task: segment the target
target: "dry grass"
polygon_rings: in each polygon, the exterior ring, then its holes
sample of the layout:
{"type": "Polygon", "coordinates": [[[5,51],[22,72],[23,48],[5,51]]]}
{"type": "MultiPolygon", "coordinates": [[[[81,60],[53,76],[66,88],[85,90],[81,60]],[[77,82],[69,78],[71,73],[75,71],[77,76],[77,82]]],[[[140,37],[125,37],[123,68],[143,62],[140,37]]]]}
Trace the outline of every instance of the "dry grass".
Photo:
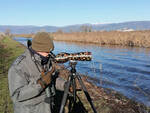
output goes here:
{"type": "Polygon", "coordinates": [[[18,37],[20,37],[31,38],[35,35],[33,34],[13,34],[13,36],[18,37]]]}
{"type": "Polygon", "coordinates": [[[90,43],[94,43],[102,45],[114,45],[131,46],[146,47],[150,47],[150,31],[137,31],[127,32],[113,31],[109,32],[103,31],[105,32],[90,32],[86,33],[84,32],[68,33],[54,33],[50,34],[54,37],[54,40],[61,41],[68,41],[77,42],[90,43]]]}
{"type": "MultiPolygon", "coordinates": [[[[150,30],[146,30],[144,31],[134,31],[128,32],[114,31],[106,32],[108,31],[90,32],[82,32],[64,33],[50,33],[51,36],[53,36],[54,40],[59,41],[79,42],[88,43],[93,43],[101,45],[116,45],[129,46],[146,47],[150,47],[150,30]]],[[[13,36],[20,37],[25,37],[30,38],[34,36],[34,34],[17,34],[13,36]]]]}

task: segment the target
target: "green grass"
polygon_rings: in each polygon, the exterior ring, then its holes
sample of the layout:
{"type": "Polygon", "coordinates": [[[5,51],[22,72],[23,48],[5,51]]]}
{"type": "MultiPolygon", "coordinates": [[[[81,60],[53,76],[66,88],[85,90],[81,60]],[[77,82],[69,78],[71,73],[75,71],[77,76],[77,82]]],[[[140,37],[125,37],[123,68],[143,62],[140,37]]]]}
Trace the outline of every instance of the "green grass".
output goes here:
{"type": "Polygon", "coordinates": [[[8,37],[4,37],[4,38],[0,40],[0,113],[13,113],[13,107],[12,102],[9,95],[8,82],[8,77],[7,79],[8,75],[7,77],[8,73],[8,70],[11,64],[16,58],[18,56],[22,53],[23,53],[25,48],[21,45],[15,41],[8,37]]]}

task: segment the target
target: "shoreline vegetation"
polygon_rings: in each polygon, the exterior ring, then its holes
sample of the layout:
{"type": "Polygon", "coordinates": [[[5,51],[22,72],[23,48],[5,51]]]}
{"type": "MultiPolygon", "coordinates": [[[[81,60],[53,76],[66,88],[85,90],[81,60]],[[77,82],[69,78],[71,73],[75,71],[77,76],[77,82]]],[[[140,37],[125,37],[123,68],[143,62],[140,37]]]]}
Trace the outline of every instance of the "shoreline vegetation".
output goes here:
{"type": "MultiPolygon", "coordinates": [[[[116,31],[108,31],[110,32],[105,31],[89,32],[78,32],[66,33],[62,32],[50,33],[50,35],[55,39],[53,40],[60,41],[75,42],[90,43],[102,45],[118,45],[125,46],[138,47],[142,47],[149,48],[150,46],[150,30],[147,30],[143,31],[132,31],[128,32],[116,31]]],[[[34,36],[34,34],[16,34],[13,36],[19,37],[23,37],[30,38],[34,36]]]]}
{"type": "Polygon", "coordinates": [[[22,53],[23,53],[25,47],[21,46],[23,45],[17,44],[19,43],[15,41],[10,38],[6,37],[0,37],[0,113],[13,113],[13,107],[12,102],[10,98],[8,86],[8,77],[7,79],[8,74],[8,70],[13,61],[14,60],[15,60],[17,56],[18,56],[22,53]]]}
{"type": "MultiPolygon", "coordinates": [[[[89,92],[96,108],[97,112],[98,113],[149,113],[150,111],[150,107],[147,107],[144,105],[131,100],[118,93],[115,91],[111,90],[107,90],[100,87],[98,87],[89,82],[88,81],[88,77],[84,75],[82,75],[82,77],[83,81],[89,92]]],[[[4,38],[0,38],[0,113],[13,113],[13,109],[12,102],[9,95],[8,86],[8,82],[7,78],[8,70],[10,66],[14,59],[22,53],[23,53],[26,47],[8,37],[2,37],[4,38]]],[[[79,111],[82,109],[78,108],[78,113],[92,113],[92,111],[83,93],[84,92],[78,92],[79,97],[81,101],[78,102],[78,106],[76,107],[81,107],[86,109],[89,112],[83,112],[79,111]]],[[[62,65],[58,65],[58,69],[59,68],[62,70],[59,75],[66,79],[68,75],[69,71],[62,65]]],[[[66,112],[64,113],[67,113],[67,109],[66,112]]]]}

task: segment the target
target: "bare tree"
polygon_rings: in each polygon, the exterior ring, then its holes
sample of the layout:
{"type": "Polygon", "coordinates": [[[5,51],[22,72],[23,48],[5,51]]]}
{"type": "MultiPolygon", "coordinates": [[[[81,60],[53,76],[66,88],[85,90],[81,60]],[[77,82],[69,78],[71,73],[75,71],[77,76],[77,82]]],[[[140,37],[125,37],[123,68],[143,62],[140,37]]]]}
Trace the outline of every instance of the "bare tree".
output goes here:
{"type": "Polygon", "coordinates": [[[58,29],[57,32],[57,33],[61,33],[59,34],[63,33],[63,30],[62,29],[58,29]]]}
{"type": "Polygon", "coordinates": [[[11,33],[10,29],[6,29],[5,31],[5,35],[8,36],[12,35],[11,34],[11,33]]]}
{"type": "Polygon", "coordinates": [[[82,32],[92,32],[92,26],[84,25],[83,25],[80,27],[81,31],[82,32]]]}

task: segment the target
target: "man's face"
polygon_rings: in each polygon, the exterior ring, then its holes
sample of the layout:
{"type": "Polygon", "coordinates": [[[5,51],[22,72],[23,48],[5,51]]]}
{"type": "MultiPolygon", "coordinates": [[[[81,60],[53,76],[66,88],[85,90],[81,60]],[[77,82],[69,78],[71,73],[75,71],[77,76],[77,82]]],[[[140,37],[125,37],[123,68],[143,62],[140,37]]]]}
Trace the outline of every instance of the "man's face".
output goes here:
{"type": "Polygon", "coordinates": [[[36,52],[45,57],[47,57],[49,53],[45,52],[36,52]]]}

